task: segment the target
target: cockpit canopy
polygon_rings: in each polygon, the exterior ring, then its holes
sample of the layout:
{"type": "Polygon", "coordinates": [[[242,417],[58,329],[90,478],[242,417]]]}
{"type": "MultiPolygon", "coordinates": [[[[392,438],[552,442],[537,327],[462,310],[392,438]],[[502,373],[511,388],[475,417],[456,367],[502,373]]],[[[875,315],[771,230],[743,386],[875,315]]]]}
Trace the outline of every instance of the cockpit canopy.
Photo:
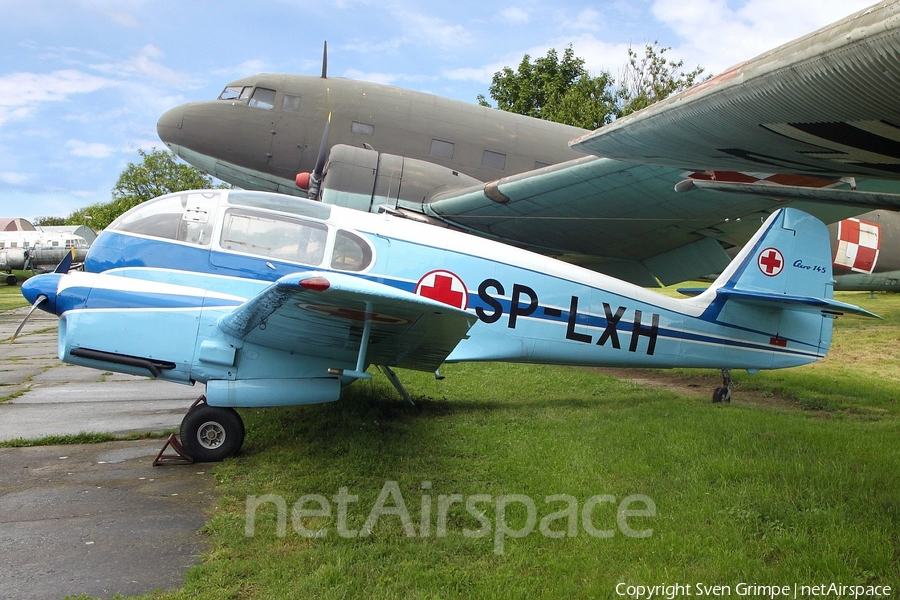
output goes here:
{"type": "Polygon", "coordinates": [[[162,239],[193,246],[200,246],[230,253],[254,256],[307,266],[357,272],[367,270],[373,262],[374,254],[372,246],[359,234],[339,228],[327,222],[331,214],[331,206],[294,197],[270,193],[238,190],[204,190],[180,192],[163,196],[144,203],[123,214],[109,226],[109,230],[144,237],[162,239]]]}

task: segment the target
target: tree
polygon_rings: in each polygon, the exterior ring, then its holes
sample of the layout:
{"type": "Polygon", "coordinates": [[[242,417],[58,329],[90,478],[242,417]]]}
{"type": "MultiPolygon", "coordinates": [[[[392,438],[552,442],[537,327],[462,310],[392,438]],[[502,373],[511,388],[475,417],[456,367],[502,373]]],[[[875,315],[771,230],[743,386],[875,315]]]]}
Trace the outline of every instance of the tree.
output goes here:
{"type": "MultiPolygon", "coordinates": [[[[508,66],[494,74],[489,92],[499,109],[589,129],[595,129],[611,122],[616,118],[640,109],[688,87],[698,81],[704,70],[701,66],[688,73],[682,73],[683,61],[670,61],[664,54],[671,49],[655,42],[645,45],[645,56],[641,59],[632,48],[627,49],[629,58],[617,82],[605,71],[592,77],[585,68],[583,59],[575,56],[571,44],[567,47],[560,62],[556,49],[550,49],[546,56],[533,60],[526,54],[515,72],[508,66]]],[[[490,106],[483,94],[476,99],[483,106],[490,106]]]]}
{"type": "MultiPolygon", "coordinates": [[[[594,129],[611,121],[616,115],[616,97],[612,89],[613,80],[608,72],[602,72],[594,78],[585,69],[583,58],[575,57],[571,44],[565,50],[561,62],[556,49],[550,49],[545,57],[538,58],[532,62],[531,57],[526,54],[515,72],[509,66],[494,74],[489,92],[498,109],[590,129],[594,129]]],[[[482,94],[477,99],[482,106],[491,106],[482,94]]]]}
{"type": "Polygon", "coordinates": [[[43,227],[44,226],[63,226],[67,224],[65,217],[53,216],[42,216],[34,218],[33,222],[34,225],[43,227]]]}
{"type": "Polygon", "coordinates": [[[171,152],[154,148],[150,151],[137,150],[142,159],[139,164],[129,163],[120,175],[112,191],[112,201],[104,203],[96,203],[77,210],[64,219],[67,225],[80,225],[85,223],[88,216],[92,228],[99,231],[105,228],[120,215],[136,205],[161,195],[191,189],[201,189],[215,187],[229,187],[225,184],[214,185],[213,178],[197,168],[177,161],[177,157],[171,152]]]}
{"type": "Polygon", "coordinates": [[[698,67],[688,73],[682,72],[683,60],[669,61],[664,54],[672,48],[660,47],[657,40],[651,44],[646,44],[644,57],[639,59],[637,54],[632,48],[628,49],[629,60],[621,75],[616,95],[620,102],[622,116],[632,113],[689,87],[698,81],[703,81],[700,77],[704,71],[703,67],[698,67]]]}

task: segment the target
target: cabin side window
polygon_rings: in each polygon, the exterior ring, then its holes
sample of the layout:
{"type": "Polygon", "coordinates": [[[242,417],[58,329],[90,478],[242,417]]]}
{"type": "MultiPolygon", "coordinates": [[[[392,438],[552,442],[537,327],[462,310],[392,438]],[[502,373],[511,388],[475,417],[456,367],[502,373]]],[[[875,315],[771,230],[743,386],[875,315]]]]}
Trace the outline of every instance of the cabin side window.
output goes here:
{"type": "Polygon", "coordinates": [[[224,221],[221,242],[222,249],[230,250],[313,266],[320,265],[323,261],[327,236],[327,228],[324,224],[272,215],[239,210],[229,210],[224,221]]]}
{"type": "Polygon", "coordinates": [[[350,232],[339,230],[336,235],[331,263],[332,268],[338,270],[358,272],[366,269],[371,265],[373,256],[372,250],[368,243],[359,236],[350,232]]]}
{"type": "Polygon", "coordinates": [[[355,121],[351,123],[351,132],[370,136],[374,134],[374,125],[358,122],[355,121]]]}
{"type": "Polygon", "coordinates": [[[441,158],[452,159],[453,157],[455,147],[454,143],[436,139],[432,139],[431,146],[430,155],[437,158],[441,158]]]}
{"type": "Polygon", "coordinates": [[[276,91],[274,90],[260,87],[255,89],[249,101],[249,106],[269,110],[274,109],[275,105],[276,91]]]}
{"type": "Polygon", "coordinates": [[[300,106],[301,100],[300,96],[290,95],[286,94],[283,98],[282,103],[282,109],[286,111],[296,112],[300,112],[300,106]]]}
{"type": "Polygon", "coordinates": [[[506,167],[506,154],[485,150],[484,149],[482,164],[483,167],[491,168],[500,170],[504,170],[506,167]]]}

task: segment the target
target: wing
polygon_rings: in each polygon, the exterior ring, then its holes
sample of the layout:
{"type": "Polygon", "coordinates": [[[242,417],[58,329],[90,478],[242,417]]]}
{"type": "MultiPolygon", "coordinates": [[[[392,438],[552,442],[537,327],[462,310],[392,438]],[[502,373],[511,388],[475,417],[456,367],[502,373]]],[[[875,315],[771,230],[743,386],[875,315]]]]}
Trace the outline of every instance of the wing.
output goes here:
{"type": "Polygon", "coordinates": [[[551,255],[642,285],[670,284],[720,271],[730,262],[723,249],[745,243],[768,214],[783,206],[794,206],[828,223],[878,208],[900,210],[900,181],[900,151],[900,4],[893,2],[859,13],[730,70],[717,77],[575,140],[572,147],[597,155],[435,196],[424,211],[469,231],[551,255]],[[846,180],[849,175],[866,179],[846,180]]]}
{"type": "Polygon", "coordinates": [[[631,161],[696,169],[772,171],[821,175],[897,178],[900,171],[900,4],[886,1],[735,67],[707,81],[573,141],[571,147],[596,155],[631,161]]]}
{"type": "Polygon", "coordinates": [[[218,325],[221,330],[247,342],[288,351],[334,359],[337,365],[356,365],[366,320],[370,322],[371,330],[365,352],[365,364],[377,364],[429,371],[435,371],[466,334],[475,321],[474,315],[439,302],[379,283],[344,274],[312,272],[286,276],[221,319],[218,325]]]}

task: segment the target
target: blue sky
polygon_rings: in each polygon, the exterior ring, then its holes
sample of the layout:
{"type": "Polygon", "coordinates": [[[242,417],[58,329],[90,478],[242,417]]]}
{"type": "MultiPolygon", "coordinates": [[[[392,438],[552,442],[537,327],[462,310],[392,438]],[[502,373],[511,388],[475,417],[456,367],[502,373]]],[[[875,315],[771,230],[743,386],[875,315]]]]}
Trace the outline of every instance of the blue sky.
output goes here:
{"type": "Polygon", "coordinates": [[[657,40],[688,68],[700,65],[712,74],[868,6],[872,0],[659,0],[470,2],[466,0],[427,3],[403,0],[277,0],[249,2],[190,0],[0,0],[0,197],[0,217],[65,216],[83,205],[108,201],[114,183],[128,162],[139,162],[138,149],[163,148],[154,128],[160,114],[179,103],[215,98],[229,80],[261,72],[320,73],[323,40],[329,43],[329,75],[379,82],[473,102],[478,94],[487,94],[492,74],[505,66],[515,67],[526,53],[536,57],[570,44],[594,74],[606,69],[615,75],[627,59],[627,47],[657,40]]]}

